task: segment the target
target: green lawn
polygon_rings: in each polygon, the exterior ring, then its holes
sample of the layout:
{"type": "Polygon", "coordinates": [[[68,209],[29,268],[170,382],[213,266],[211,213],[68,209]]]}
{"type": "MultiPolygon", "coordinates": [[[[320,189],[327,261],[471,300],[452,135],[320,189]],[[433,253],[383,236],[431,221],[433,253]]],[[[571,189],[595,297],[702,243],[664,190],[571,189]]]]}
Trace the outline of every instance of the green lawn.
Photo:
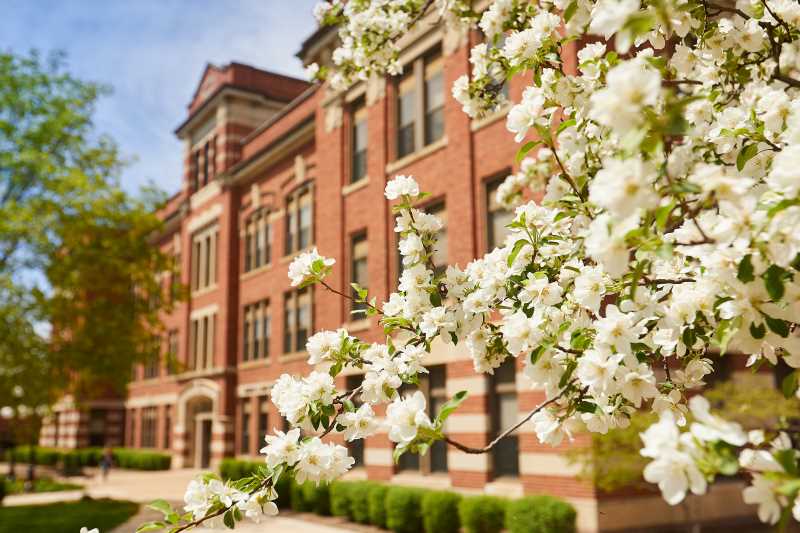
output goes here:
{"type": "MultiPolygon", "coordinates": [[[[34,482],[33,492],[38,493],[42,492],[63,491],[80,489],[82,486],[71,483],[65,483],[53,480],[50,478],[43,477],[41,478],[37,478],[34,482]]],[[[19,494],[25,492],[24,488],[25,482],[22,478],[12,482],[6,478],[6,494],[19,494]]]]}
{"type": "Polygon", "coordinates": [[[138,511],[138,504],[132,502],[103,499],[94,500],[85,499],[80,501],[44,505],[26,506],[0,507],[0,533],[78,533],[81,527],[99,528],[102,533],[107,533],[115,527],[125,522],[138,511]]]}

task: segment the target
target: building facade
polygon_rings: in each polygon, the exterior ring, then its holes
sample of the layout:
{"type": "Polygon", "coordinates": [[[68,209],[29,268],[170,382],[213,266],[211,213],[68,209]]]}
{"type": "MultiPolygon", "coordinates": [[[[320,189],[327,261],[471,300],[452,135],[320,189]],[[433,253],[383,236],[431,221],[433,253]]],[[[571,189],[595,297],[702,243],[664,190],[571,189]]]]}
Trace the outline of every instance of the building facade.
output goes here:
{"type": "MultiPolygon", "coordinates": [[[[297,253],[314,246],[337,262],[328,282],[344,292],[356,281],[381,301],[396,287],[400,266],[392,212],[383,194],[386,181],[397,174],[412,174],[431,195],[420,205],[445,220],[435,259],[437,265],[466,263],[501,243],[510,214],[495,204],[493,190],[512,169],[517,146],[504,124],[504,109],[477,121],[467,117],[448,91],[454,80],[470,71],[469,49],[482,38],[477,32],[462,35],[423,21],[401,42],[404,74],[400,79],[378,79],[358,84],[342,95],[320,86],[235,63],[222,67],[208,66],[176,135],[185,143],[183,186],[163,210],[165,229],[157,244],[176,259],[179,277],[164,276],[165,293],[180,283],[188,287],[189,297],[163,318],[168,332],[163,342],[164,364],[136,368],[124,409],[124,445],[173,452],[175,467],[212,467],[224,457],[256,458],[266,432],[285,425],[269,397],[271,384],[283,373],[304,374],[309,371],[303,345],[313,331],[344,327],[367,342],[384,340],[376,318],[360,319],[349,302],[318,287],[295,291],[288,286],[287,267],[297,253]]],[[[383,432],[349,447],[357,465],[348,476],[511,496],[542,492],[567,499],[577,506],[581,531],[616,530],[690,520],[721,520],[751,512],[723,504],[741,485],[733,484],[713,488],[712,495],[677,508],[667,507],[657,493],[605,496],[577,477],[578,469],[564,457],[565,448],[587,442],[585,436],[555,448],[539,443],[530,424],[487,455],[468,455],[439,443],[424,458],[406,454],[395,466],[388,436],[383,432]]],[[[481,446],[544,400],[542,392],[532,391],[521,371],[521,361],[509,361],[492,376],[477,375],[465,350],[435,343],[425,363],[430,373],[419,383],[432,412],[459,390],[469,391],[469,397],[447,422],[447,433],[469,446],[481,446]]],[[[304,62],[328,63],[336,33],[320,29],[305,42],[299,55],[304,62]]],[[[525,83],[521,78],[508,83],[509,98],[518,101],[525,83]]],[[[359,377],[353,374],[339,379],[342,390],[359,377]]],[[[564,58],[567,68],[575,69],[573,52],[564,58]]]]}

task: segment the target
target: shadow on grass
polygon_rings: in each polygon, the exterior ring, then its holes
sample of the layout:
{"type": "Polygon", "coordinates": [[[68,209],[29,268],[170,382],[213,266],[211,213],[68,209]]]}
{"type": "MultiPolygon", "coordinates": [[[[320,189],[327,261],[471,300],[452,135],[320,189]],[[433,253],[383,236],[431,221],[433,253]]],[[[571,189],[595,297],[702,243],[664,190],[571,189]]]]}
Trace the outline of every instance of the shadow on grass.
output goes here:
{"type": "Polygon", "coordinates": [[[0,507],[0,533],[78,533],[81,527],[96,528],[105,533],[130,519],[138,510],[139,504],[133,502],[104,499],[92,499],[86,498],[79,501],[41,505],[0,507]]]}

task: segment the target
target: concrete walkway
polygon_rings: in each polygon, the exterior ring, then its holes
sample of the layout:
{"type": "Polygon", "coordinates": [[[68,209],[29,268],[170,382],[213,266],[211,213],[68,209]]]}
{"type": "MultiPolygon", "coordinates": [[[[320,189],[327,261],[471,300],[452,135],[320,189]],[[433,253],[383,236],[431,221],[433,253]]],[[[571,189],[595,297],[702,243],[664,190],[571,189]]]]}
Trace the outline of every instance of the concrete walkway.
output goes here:
{"type": "MultiPolygon", "coordinates": [[[[88,477],[76,481],[85,485],[83,490],[8,496],[3,502],[3,506],[22,505],[33,505],[77,500],[86,495],[95,498],[108,498],[132,501],[143,504],[138,514],[125,524],[108,533],[133,533],[141,523],[161,518],[161,514],[146,508],[145,505],[157,499],[163,499],[171,502],[175,508],[181,508],[185,489],[190,480],[200,473],[200,470],[182,469],[152,472],[133,471],[114,469],[106,481],[93,470],[87,470],[88,477]]],[[[262,533],[266,531],[273,533],[343,533],[356,530],[344,524],[340,527],[303,520],[301,515],[281,516],[265,519],[258,525],[246,520],[234,530],[243,533],[262,533]]],[[[205,528],[196,531],[213,531],[205,528]]],[[[87,517],[87,525],[90,525],[90,517],[87,517]]]]}

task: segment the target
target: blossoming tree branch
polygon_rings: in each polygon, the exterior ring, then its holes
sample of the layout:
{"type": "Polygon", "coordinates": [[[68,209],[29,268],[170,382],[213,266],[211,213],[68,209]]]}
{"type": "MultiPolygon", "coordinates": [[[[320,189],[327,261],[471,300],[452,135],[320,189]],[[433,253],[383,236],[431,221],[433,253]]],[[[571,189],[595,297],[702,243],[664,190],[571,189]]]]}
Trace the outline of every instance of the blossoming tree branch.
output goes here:
{"type": "MultiPolygon", "coordinates": [[[[301,378],[283,375],[273,387],[271,398],[293,429],[265,436],[265,465],[254,476],[226,483],[212,474],[190,483],[183,513],[157,502],[166,519],[139,529],[180,532],[202,524],[234,527],[238,521],[277,513],[275,483],[282,475],[321,484],[343,475],[354,464],[345,447],[324,440],[330,433],[341,433],[346,441],[362,439],[385,427],[396,453],[424,453],[440,439],[467,453],[484,453],[523,424],[531,424],[541,442],[555,445],[579,431],[602,433],[625,426],[636,409],[654,410],[660,419],[642,434],[642,455],[652,459],[644,471],[645,480],[657,484],[669,505],[681,502],[688,493],[703,494],[717,477],[747,474],[744,502],[758,505],[759,519],[772,525],[800,518],[800,468],[796,444],[782,427],[745,428],[714,415],[700,392],[717,361],[731,352],[744,353],[753,369],[785,362],[793,371],[783,382],[784,394],[796,395],[800,350],[796,319],[800,303],[800,2],[783,0],[495,0],[480,14],[462,0],[351,0],[320,3],[315,12],[321,23],[337,25],[341,44],[331,69],[312,67],[312,73],[337,91],[373,77],[400,73],[398,39],[420,20],[435,17],[453,31],[479,26],[487,40],[471,49],[472,73],[457,80],[451,90],[468,115],[478,117],[503,105],[502,85],[514,75],[526,74],[530,84],[508,111],[507,126],[519,143],[520,170],[505,180],[497,199],[516,212],[504,245],[465,266],[437,273],[431,262],[441,221],[413,207],[423,195],[412,177],[397,176],[386,185],[386,198],[393,203],[404,268],[397,291],[381,304],[358,286],[355,298],[380,320],[386,334],[384,344],[366,344],[344,330],[318,332],[308,340],[309,364],[318,369],[301,378]],[[397,391],[426,372],[423,361],[435,339],[454,344],[470,354],[477,374],[489,374],[508,358],[520,358],[533,386],[544,391],[547,400],[484,448],[472,448],[447,437],[444,422],[466,396],[460,392],[431,419],[420,391],[404,397],[397,391]],[[362,371],[364,380],[354,390],[338,391],[333,380],[346,368],[362,371]],[[577,70],[565,69],[566,46],[577,47],[577,70]],[[386,404],[386,417],[378,420],[374,407],[386,404]]],[[[300,287],[316,284],[350,298],[324,281],[335,263],[314,251],[298,257],[290,267],[291,284],[300,287]]]]}

